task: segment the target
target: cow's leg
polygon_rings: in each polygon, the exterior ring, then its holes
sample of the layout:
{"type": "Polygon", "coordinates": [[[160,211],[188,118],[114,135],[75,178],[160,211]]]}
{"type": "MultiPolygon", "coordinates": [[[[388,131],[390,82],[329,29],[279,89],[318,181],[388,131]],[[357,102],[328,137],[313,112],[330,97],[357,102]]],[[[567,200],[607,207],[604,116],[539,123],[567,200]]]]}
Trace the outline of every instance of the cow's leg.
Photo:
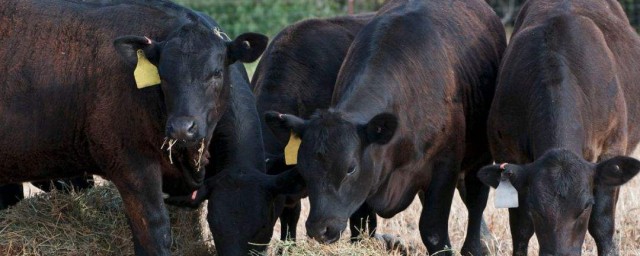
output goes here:
{"type": "Polygon", "coordinates": [[[448,220],[453,196],[457,180],[458,175],[451,163],[437,162],[434,167],[431,181],[428,187],[424,191],[423,208],[419,223],[419,229],[421,234],[421,238],[428,251],[431,255],[438,253],[438,255],[453,255],[451,250],[451,245],[448,234],[448,220]]]}
{"type": "Polygon", "coordinates": [[[293,207],[285,206],[280,216],[281,226],[281,240],[287,240],[294,241],[296,240],[297,226],[299,219],[301,211],[301,203],[298,201],[293,207]]]}
{"type": "Polygon", "coordinates": [[[519,193],[519,201],[520,203],[518,208],[513,208],[509,209],[509,215],[510,231],[512,236],[513,242],[513,256],[526,256],[527,254],[528,244],[530,239],[533,235],[534,231],[532,222],[528,214],[528,207],[526,203],[526,193],[519,193]]]}
{"type": "Polygon", "coordinates": [[[375,234],[375,229],[377,225],[376,217],[375,213],[367,203],[363,203],[358,210],[351,215],[349,219],[351,235],[351,241],[353,242],[358,241],[361,237],[361,232],[368,232],[368,237],[373,237],[375,234]],[[372,224],[373,222],[373,228],[371,224],[372,224]]]}
{"type": "Polygon", "coordinates": [[[367,205],[368,211],[368,217],[367,222],[369,235],[370,237],[374,237],[376,233],[377,227],[377,215],[373,209],[367,204],[365,203],[367,205]]]}
{"type": "Polygon", "coordinates": [[[169,217],[162,198],[161,183],[162,183],[160,166],[156,164],[148,164],[138,168],[133,168],[111,173],[116,173],[109,176],[117,188],[122,198],[126,215],[132,231],[135,250],[136,255],[170,255],[171,234],[169,224],[169,217]]]}
{"type": "Polygon", "coordinates": [[[598,255],[605,256],[619,255],[617,247],[613,240],[615,229],[615,208],[617,203],[619,191],[618,187],[612,187],[596,186],[594,190],[595,202],[592,209],[588,228],[589,232],[594,239],[597,245],[598,255]]]}
{"type": "MultiPolygon", "coordinates": [[[[477,256],[482,255],[487,255],[490,253],[488,249],[481,240],[482,236],[483,214],[488,199],[489,187],[485,185],[478,179],[477,174],[478,167],[465,175],[460,193],[469,214],[466,238],[465,239],[461,252],[462,255],[473,255],[477,256]]],[[[489,240],[491,235],[489,234],[489,240]]]]}
{"type": "Polygon", "coordinates": [[[23,186],[20,182],[15,184],[10,184],[0,185],[0,210],[3,210],[18,203],[18,202],[24,198],[23,186]]]}

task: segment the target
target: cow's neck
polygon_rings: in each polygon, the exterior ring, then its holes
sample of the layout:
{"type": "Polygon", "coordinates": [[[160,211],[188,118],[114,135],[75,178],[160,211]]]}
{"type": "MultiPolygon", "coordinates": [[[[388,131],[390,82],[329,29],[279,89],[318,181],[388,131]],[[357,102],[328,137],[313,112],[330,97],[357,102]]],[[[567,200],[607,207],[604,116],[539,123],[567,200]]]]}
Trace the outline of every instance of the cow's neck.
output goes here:
{"type": "Polygon", "coordinates": [[[541,89],[546,91],[545,96],[537,99],[535,104],[532,104],[534,110],[529,117],[530,128],[529,135],[531,139],[527,142],[531,160],[535,160],[544,154],[548,150],[559,148],[564,148],[569,150],[578,155],[584,155],[588,149],[584,147],[589,144],[589,136],[588,131],[592,129],[586,126],[592,125],[589,121],[590,119],[580,106],[585,106],[580,102],[584,100],[570,83],[547,86],[541,89]],[[567,94],[575,96],[571,98],[565,97],[567,94]]]}
{"type": "Polygon", "coordinates": [[[365,83],[359,83],[357,84],[352,84],[343,94],[338,102],[335,106],[336,110],[343,113],[352,119],[351,121],[362,124],[369,122],[375,115],[382,113],[394,113],[393,106],[393,92],[382,86],[377,86],[365,83]]]}

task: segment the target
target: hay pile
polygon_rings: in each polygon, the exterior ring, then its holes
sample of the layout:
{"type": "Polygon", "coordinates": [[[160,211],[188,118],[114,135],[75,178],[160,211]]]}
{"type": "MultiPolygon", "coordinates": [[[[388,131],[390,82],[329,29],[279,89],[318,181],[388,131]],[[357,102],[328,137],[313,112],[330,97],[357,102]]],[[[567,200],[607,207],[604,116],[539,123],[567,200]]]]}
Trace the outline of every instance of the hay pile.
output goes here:
{"type": "MultiPolygon", "coordinates": [[[[0,255],[133,255],[131,236],[123,211],[119,195],[112,185],[97,187],[82,193],[65,194],[58,192],[47,194],[41,194],[23,201],[10,210],[0,212],[0,255]]],[[[285,255],[316,255],[320,256],[349,255],[402,255],[399,251],[387,252],[384,244],[377,240],[366,238],[361,242],[352,245],[348,240],[349,230],[338,243],[330,245],[322,245],[305,237],[304,223],[309,210],[308,200],[303,200],[302,215],[298,225],[298,243],[278,241],[280,224],[276,224],[276,230],[268,252],[268,256],[285,255]]],[[[640,218],[637,217],[640,212],[640,178],[636,178],[623,187],[618,204],[616,223],[617,229],[615,237],[622,255],[640,255],[640,218]]],[[[198,223],[200,211],[178,209],[170,207],[173,243],[172,248],[173,255],[214,255],[211,238],[203,238],[202,226],[198,223]]],[[[408,255],[425,255],[426,251],[421,241],[417,225],[421,207],[417,199],[408,209],[391,219],[386,220],[379,218],[379,233],[398,235],[413,249],[409,251],[408,255]]],[[[511,255],[511,246],[507,210],[493,208],[493,196],[491,196],[484,217],[496,240],[492,255],[511,255]]],[[[450,234],[454,249],[460,248],[466,229],[466,210],[456,193],[449,222],[450,226],[450,234]]],[[[594,240],[588,235],[582,250],[584,255],[596,255],[596,250],[594,240]]],[[[538,255],[538,243],[534,236],[530,244],[529,255],[538,255]]]]}
{"type": "MultiPolygon", "coordinates": [[[[113,185],[107,184],[81,192],[72,192],[68,194],[56,191],[49,193],[41,193],[24,200],[11,209],[0,212],[0,255],[133,255],[134,250],[128,223],[124,214],[121,198],[113,185]]],[[[204,238],[199,216],[202,211],[187,210],[169,207],[172,236],[172,255],[210,255],[214,253],[209,238],[204,238]]]]}
{"type": "Polygon", "coordinates": [[[385,243],[378,239],[369,237],[364,237],[360,242],[352,243],[346,238],[342,239],[335,243],[328,245],[319,243],[312,240],[300,239],[296,242],[284,241],[273,239],[269,247],[268,256],[296,256],[300,255],[309,256],[340,256],[344,255],[363,256],[385,256],[389,255],[393,256],[408,255],[425,255],[415,250],[415,244],[401,244],[404,246],[408,246],[408,248],[396,248],[392,250],[387,249],[389,245],[385,245],[385,243]]]}

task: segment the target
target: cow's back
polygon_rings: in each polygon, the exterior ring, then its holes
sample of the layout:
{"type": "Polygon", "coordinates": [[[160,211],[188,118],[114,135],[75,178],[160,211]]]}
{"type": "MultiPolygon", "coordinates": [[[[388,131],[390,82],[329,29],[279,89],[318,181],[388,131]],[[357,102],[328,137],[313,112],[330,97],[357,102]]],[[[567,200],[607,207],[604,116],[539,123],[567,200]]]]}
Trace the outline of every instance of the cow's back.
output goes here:
{"type": "MultiPolygon", "coordinates": [[[[297,115],[307,118],[318,109],[325,109],[329,107],[336,78],[349,46],[359,31],[371,18],[374,14],[363,14],[325,19],[313,19],[305,20],[289,26],[276,35],[265,52],[257,68],[252,80],[257,100],[258,113],[263,113],[270,110],[297,115]]],[[[264,129],[266,152],[275,155],[281,153],[284,147],[281,142],[286,142],[289,137],[289,130],[277,131],[272,135],[270,129],[264,129]]]]}
{"type": "MultiPolygon", "coordinates": [[[[467,143],[476,143],[487,140],[477,134],[482,133],[493,93],[498,66],[506,43],[503,29],[499,19],[484,1],[390,1],[381,9],[373,20],[365,26],[353,43],[338,78],[332,101],[336,108],[347,112],[358,113],[357,122],[366,122],[381,110],[375,106],[384,106],[388,112],[399,113],[399,124],[410,126],[415,133],[406,135],[413,141],[431,141],[433,150],[450,138],[440,135],[440,130],[461,126],[467,134],[467,143]]],[[[422,148],[423,144],[415,147],[422,148]]]]}
{"type": "Polygon", "coordinates": [[[566,147],[594,162],[602,152],[622,154],[630,150],[638,143],[638,130],[633,121],[638,119],[638,102],[632,99],[638,90],[637,83],[640,74],[631,67],[640,56],[638,36],[630,26],[618,3],[609,1],[556,1],[552,3],[546,1],[529,1],[519,16],[514,33],[502,64],[500,79],[490,116],[489,127],[492,150],[498,161],[530,162],[551,148],[566,147]]]}
{"type": "Polygon", "coordinates": [[[640,142],[640,102],[637,97],[640,97],[640,72],[637,67],[640,67],[640,37],[637,32],[630,24],[620,5],[617,1],[610,1],[611,10],[610,21],[606,23],[598,25],[601,29],[609,48],[614,55],[618,79],[623,88],[628,120],[627,119],[628,131],[627,154],[631,154],[633,150],[637,148],[640,142]]]}
{"type": "Polygon", "coordinates": [[[275,37],[265,52],[252,80],[255,92],[258,97],[258,109],[263,111],[274,110],[309,117],[316,109],[328,107],[338,71],[351,42],[359,31],[373,15],[368,14],[363,15],[338,17],[329,19],[312,19],[299,22],[286,28],[275,37]]]}

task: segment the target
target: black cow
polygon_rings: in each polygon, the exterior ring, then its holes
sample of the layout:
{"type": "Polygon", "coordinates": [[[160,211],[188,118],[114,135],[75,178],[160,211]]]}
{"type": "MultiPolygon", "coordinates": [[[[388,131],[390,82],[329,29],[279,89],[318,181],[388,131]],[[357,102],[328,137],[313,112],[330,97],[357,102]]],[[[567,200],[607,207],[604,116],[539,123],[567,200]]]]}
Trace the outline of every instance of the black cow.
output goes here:
{"type": "Polygon", "coordinates": [[[217,255],[248,255],[259,254],[265,250],[271,239],[273,232],[273,227],[284,205],[284,195],[297,193],[305,187],[301,176],[293,169],[278,175],[266,175],[263,170],[255,169],[242,169],[232,166],[217,172],[215,176],[206,179],[202,187],[198,189],[196,193],[180,196],[173,196],[167,199],[167,203],[185,207],[197,208],[203,201],[208,200],[207,209],[208,209],[207,220],[215,242],[217,255]]]}
{"type": "Polygon", "coordinates": [[[220,255],[246,255],[253,251],[263,251],[271,238],[275,221],[283,206],[283,198],[279,195],[300,191],[304,183],[297,172],[291,171],[276,176],[265,174],[264,154],[259,117],[256,110],[254,97],[250,89],[248,77],[242,64],[233,64],[231,78],[232,89],[229,108],[218,123],[209,148],[211,156],[209,163],[206,167],[206,178],[203,186],[194,194],[184,188],[175,187],[183,182],[172,182],[163,189],[173,197],[166,199],[167,203],[197,208],[203,201],[208,199],[208,213],[207,218],[216,246],[216,252],[220,255]]]}
{"type": "MultiPolygon", "coordinates": [[[[254,61],[266,47],[266,37],[258,34],[244,34],[229,43],[220,32],[196,13],[167,1],[121,1],[93,3],[78,1],[37,1],[12,0],[4,2],[0,9],[2,16],[0,60],[1,93],[0,101],[0,184],[75,176],[85,173],[100,175],[113,181],[121,194],[132,231],[136,255],[168,255],[171,239],[167,213],[162,200],[162,177],[183,177],[193,190],[201,185],[208,154],[207,149],[215,126],[226,109],[231,89],[228,66],[237,61],[254,61]],[[159,74],[142,85],[154,85],[159,75],[161,86],[136,89],[133,73],[137,62],[144,63],[144,57],[156,67],[159,74]],[[164,153],[160,146],[168,147],[169,154],[164,153]]],[[[146,71],[153,71],[150,65],[146,65],[146,71]]]]}
{"type": "Polygon", "coordinates": [[[332,102],[333,108],[319,112],[307,120],[291,115],[268,112],[266,118],[274,127],[285,126],[301,137],[297,167],[307,184],[311,205],[310,216],[306,223],[308,234],[322,242],[335,242],[345,227],[347,218],[365,201],[382,217],[391,217],[409,206],[419,191],[424,191],[423,209],[419,225],[422,238],[429,252],[433,253],[451,247],[448,234],[448,218],[453,195],[459,175],[466,175],[466,203],[470,216],[467,237],[462,250],[465,254],[481,255],[480,229],[483,211],[489,189],[476,178],[476,171],[491,160],[486,139],[486,120],[495,85],[499,62],[506,43],[503,27],[499,19],[485,1],[473,0],[410,1],[398,0],[387,2],[372,20],[360,31],[350,48],[338,76],[332,102]]]}
{"type": "MultiPolygon", "coordinates": [[[[266,50],[257,67],[252,80],[257,101],[258,113],[263,114],[270,109],[282,113],[292,114],[307,118],[317,109],[329,107],[337,75],[349,47],[358,32],[373,17],[373,13],[353,16],[346,16],[324,19],[311,19],[299,22],[287,27],[276,35],[266,50]]],[[[290,129],[280,129],[271,131],[263,121],[262,128],[266,153],[267,170],[269,174],[278,174],[293,167],[285,164],[283,153],[289,139],[290,129]]],[[[300,196],[287,197],[287,204],[280,216],[281,222],[281,240],[290,239],[295,240],[297,223],[300,215],[300,196]]],[[[350,217],[351,238],[355,239],[360,236],[360,231],[369,229],[369,235],[374,235],[376,226],[376,214],[365,204],[350,217]]]]}
{"type": "MultiPolygon", "coordinates": [[[[640,102],[638,98],[640,91],[640,38],[631,26],[619,3],[613,0],[554,1],[550,0],[529,0],[523,7],[516,21],[514,32],[502,63],[497,87],[488,122],[488,133],[491,149],[496,161],[514,163],[508,170],[516,173],[511,179],[518,190],[520,207],[509,211],[514,250],[514,255],[526,255],[529,240],[535,231],[540,243],[540,255],[579,255],[587,227],[596,242],[599,255],[617,255],[617,249],[613,240],[615,207],[620,185],[633,176],[638,167],[635,160],[617,156],[630,154],[638,145],[640,138],[640,102]]],[[[496,185],[499,169],[494,166],[479,172],[486,184],[496,185]]]]}

